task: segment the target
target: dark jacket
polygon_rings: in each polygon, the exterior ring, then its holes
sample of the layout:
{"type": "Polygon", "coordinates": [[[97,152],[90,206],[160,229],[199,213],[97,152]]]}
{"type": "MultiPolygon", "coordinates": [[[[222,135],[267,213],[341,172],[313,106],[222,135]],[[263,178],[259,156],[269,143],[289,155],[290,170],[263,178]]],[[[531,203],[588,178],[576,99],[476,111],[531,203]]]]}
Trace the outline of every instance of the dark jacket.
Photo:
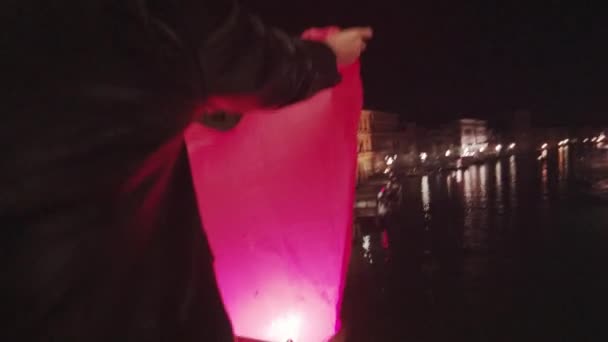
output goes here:
{"type": "Polygon", "coordinates": [[[1,269],[1,341],[232,341],[231,326],[220,299],[212,267],[212,258],[200,221],[182,131],[195,117],[195,109],[211,94],[256,94],[264,105],[279,106],[301,100],[339,81],[333,53],[324,45],[295,39],[264,25],[229,1],[163,0],[65,0],[61,1],[7,0],[2,12],[2,80],[5,84],[0,140],[5,160],[0,169],[1,269]]]}

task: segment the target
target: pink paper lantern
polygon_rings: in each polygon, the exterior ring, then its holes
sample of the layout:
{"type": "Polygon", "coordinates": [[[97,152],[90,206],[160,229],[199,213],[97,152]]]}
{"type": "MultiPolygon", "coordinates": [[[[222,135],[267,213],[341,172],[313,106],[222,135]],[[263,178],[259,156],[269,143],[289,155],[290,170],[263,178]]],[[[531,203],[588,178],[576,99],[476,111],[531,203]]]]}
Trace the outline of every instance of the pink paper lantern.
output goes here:
{"type": "Polygon", "coordinates": [[[338,86],[320,93],[308,100],[277,111],[249,111],[233,130],[222,132],[196,124],[189,129],[186,135],[202,219],[215,257],[215,269],[220,289],[236,335],[268,341],[321,342],[332,336],[339,325],[337,314],[340,306],[349,253],[356,164],[356,135],[362,100],[359,64],[342,69],[343,80],[338,86]]]}

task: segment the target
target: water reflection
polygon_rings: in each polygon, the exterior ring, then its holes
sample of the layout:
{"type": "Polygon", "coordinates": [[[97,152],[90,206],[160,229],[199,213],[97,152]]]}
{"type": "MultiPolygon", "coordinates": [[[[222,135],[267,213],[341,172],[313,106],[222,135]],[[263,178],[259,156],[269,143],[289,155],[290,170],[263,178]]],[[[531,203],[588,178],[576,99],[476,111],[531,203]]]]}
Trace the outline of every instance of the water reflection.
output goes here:
{"type": "Polygon", "coordinates": [[[447,191],[448,197],[452,198],[452,184],[456,173],[454,172],[452,172],[447,178],[447,191]]]}
{"type": "MultiPolygon", "coordinates": [[[[535,297],[560,282],[548,278],[549,285],[528,294],[519,292],[515,288],[546,271],[537,266],[544,254],[538,251],[552,238],[555,218],[564,208],[564,196],[569,196],[573,182],[568,182],[578,170],[569,167],[575,153],[571,148],[549,150],[547,158],[539,161],[536,154],[513,156],[449,173],[407,178],[403,180],[403,202],[398,219],[388,225],[387,234],[382,231],[363,236],[357,247],[361,249],[365,266],[361,268],[370,274],[370,287],[388,288],[367,311],[381,314],[368,315],[361,322],[378,321],[379,330],[389,329],[391,338],[383,339],[372,337],[360,341],[390,340],[401,341],[419,340],[434,341],[448,341],[451,334],[463,333],[452,340],[465,341],[518,341],[510,326],[500,326],[501,322],[514,322],[528,313],[527,309],[515,310],[515,306],[534,302],[535,297]],[[414,328],[402,329],[405,322],[414,327],[431,326],[433,321],[449,328],[437,330],[435,338],[423,339],[408,335],[414,328]],[[390,251],[389,261],[382,253],[386,247],[390,251]]],[[[567,242],[553,250],[569,250],[567,242]]],[[[367,292],[363,291],[354,296],[356,302],[367,292]]],[[[535,318],[528,317],[517,324],[524,324],[535,318]]],[[[560,269],[565,263],[556,263],[556,269],[560,269]]]]}
{"type": "Polygon", "coordinates": [[[422,200],[423,210],[425,214],[429,214],[430,210],[430,192],[428,176],[423,176],[421,180],[421,196],[422,200]]]}
{"type": "Polygon", "coordinates": [[[485,206],[487,202],[487,195],[488,191],[487,182],[487,175],[488,169],[486,164],[484,164],[480,166],[479,171],[479,180],[480,178],[479,190],[481,198],[480,199],[483,205],[485,206]]]}
{"type": "Polygon", "coordinates": [[[361,239],[363,240],[362,247],[364,251],[364,257],[366,257],[367,258],[370,252],[370,241],[371,237],[370,235],[366,235],[361,239]]]}
{"type": "Polygon", "coordinates": [[[558,153],[558,175],[560,191],[560,197],[564,192],[567,186],[567,181],[569,177],[569,159],[570,149],[568,145],[559,148],[558,153]]]}
{"type": "Polygon", "coordinates": [[[564,149],[565,151],[564,147],[559,147],[558,152],[558,179],[561,181],[564,177],[564,153],[565,155],[564,149]]]}
{"type": "Polygon", "coordinates": [[[464,237],[465,248],[475,250],[477,250],[484,247],[487,236],[487,230],[481,228],[487,225],[488,219],[487,213],[488,205],[488,186],[487,177],[488,169],[485,164],[480,166],[472,166],[464,172],[464,202],[464,229],[463,233],[464,237]]]}
{"type": "Polygon", "coordinates": [[[501,160],[496,161],[495,170],[495,184],[496,202],[496,206],[499,213],[502,214],[504,209],[503,197],[503,193],[502,170],[502,164],[501,160]]]}
{"type": "Polygon", "coordinates": [[[549,198],[548,176],[548,162],[546,161],[542,161],[541,164],[541,192],[543,203],[547,201],[549,198]]]}
{"type": "Polygon", "coordinates": [[[470,203],[472,196],[472,180],[471,171],[468,169],[464,171],[464,178],[463,176],[464,184],[464,200],[465,204],[470,204],[470,203]]]}
{"type": "Polygon", "coordinates": [[[473,195],[472,185],[473,183],[472,168],[471,168],[464,171],[463,184],[464,191],[463,195],[464,195],[463,201],[464,219],[463,236],[464,240],[468,240],[473,223],[473,218],[471,214],[472,201],[473,195]]]}
{"type": "Polygon", "coordinates": [[[509,158],[509,187],[511,207],[513,208],[517,207],[517,186],[516,188],[517,182],[517,165],[516,156],[514,155],[509,158]]]}
{"type": "Polygon", "coordinates": [[[427,232],[430,228],[429,223],[431,219],[430,202],[430,194],[429,181],[428,176],[423,176],[421,180],[421,193],[422,207],[424,215],[424,220],[425,224],[424,227],[427,232]]]}

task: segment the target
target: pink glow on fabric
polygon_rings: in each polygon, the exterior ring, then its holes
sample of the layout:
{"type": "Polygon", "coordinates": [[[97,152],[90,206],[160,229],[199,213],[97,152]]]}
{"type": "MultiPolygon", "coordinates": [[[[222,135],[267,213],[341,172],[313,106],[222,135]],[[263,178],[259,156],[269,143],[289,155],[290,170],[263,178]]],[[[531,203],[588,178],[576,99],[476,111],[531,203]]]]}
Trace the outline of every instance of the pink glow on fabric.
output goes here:
{"type": "MultiPolygon", "coordinates": [[[[350,252],[351,231],[356,167],[356,134],[362,103],[362,93],[359,67],[358,62],[341,70],[343,81],[336,87],[326,90],[303,102],[277,110],[248,110],[238,125],[230,131],[221,132],[196,124],[188,129],[186,136],[202,220],[214,254],[216,274],[221,292],[236,335],[268,341],[321,342],[332,336],[339,325],[338,315],[350,252]]],[[[308,39],[319,39],[327,30],[313,30],[304,35],[308,39]]],[[[220,108],[230,100],[214,99],[211,103],[220,108]]],[[[246,103],[237,102],[228,107],[248,108],[246,103]]]]}

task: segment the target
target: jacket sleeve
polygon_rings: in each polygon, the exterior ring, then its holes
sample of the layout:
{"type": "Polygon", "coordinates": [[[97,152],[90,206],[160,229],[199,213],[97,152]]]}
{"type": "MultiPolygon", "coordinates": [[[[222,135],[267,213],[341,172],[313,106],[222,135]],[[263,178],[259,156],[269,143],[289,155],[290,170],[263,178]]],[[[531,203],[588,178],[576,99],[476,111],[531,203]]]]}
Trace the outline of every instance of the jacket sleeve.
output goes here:
{"type": "Polygon", "coordinates": [[[257,18],[249,14],[234,1],[222,0],[177,0],[179,8],[172,18],[178,32],[191,47],[199,61],[207,93],[213,95],[256,95],[263,106],[282,106],[302,100],[321,90],[335,85],[340,81],[335,54],[325,44],[292,37],[277,29],[266,26],[257,18]]]}

